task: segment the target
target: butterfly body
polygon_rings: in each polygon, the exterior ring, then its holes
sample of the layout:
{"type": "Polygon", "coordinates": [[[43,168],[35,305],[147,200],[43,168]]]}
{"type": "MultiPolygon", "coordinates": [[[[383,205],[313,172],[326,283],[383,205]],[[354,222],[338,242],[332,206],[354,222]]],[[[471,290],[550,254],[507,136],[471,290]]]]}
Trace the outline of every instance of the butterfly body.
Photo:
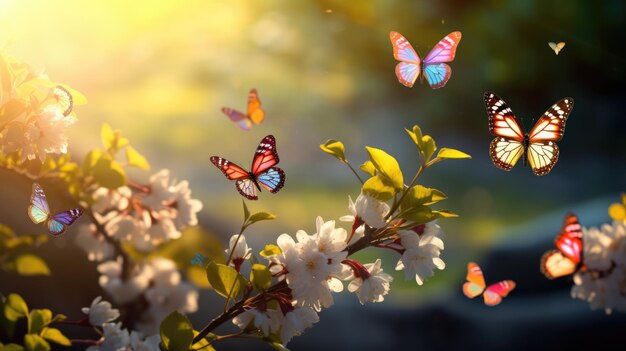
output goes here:
{"type": "Polygon", "coordinates": [[[511,170],[521,156],[524,165],[529,164],[534,174],[540,176],[549,173],[556,163],[559,155],[559,149],[555,142],[562,139],[566,121],[573,108],[573,98],[565,98],[558,101],[539,118],[530,132],[525,133],[505,101],[492,92],[485,92],[484,97],[485,104],[489,118],[489,132],[495,136],[490,145],[490,155],[495,166],[507,171],[511,170]]]}
{"type": "Polygon", "coordinates": [[[561,230],[555,238],[555,245],[558,250],[549,250],[541,257],[540,270],[547,278],[552,279],[573,274],[582,267],[583,242],[582,227],[579,222],[577,216],[572,213],[568,213],[565,217],[561,230]]]}
{"type": "Polygon", "coordinates": [[[453,61],[455,56],[457,46],[461,38],[461,32],[452,32],[441,40],[429,53],[426,57],[422,60],[406,38],[397,32],[393,31],[389,33],[393,49],[394,58],[400,62],[396,65],[395,72],[399,82],[407,87],[412,87],[419,76],[422,83],[425,78],[433,90],[440,88],[446,85],[452,74],[452,69],[446,63],[453,61]]]}
{"type": "Polygon", "coordinates": [[[32,188],[31,203],[28,208],[28,216],[35,224],[46,223],[49,233],[54,236],[58,236],[64,233],[68,227],[74,223],[82,214],[83,210],[79,208],[72,209],[67,211],[61,212],[54,215],[51,214],[49,208],[45,193],[39,184],[34,183],[32,188]]]}
{"type": "Polygon", "coordinates": [[[250,130],[253,125],[257,125],[263,122],[265,117],[265,112],[261,107],[261,103],[256,89],[251,89],[248,95],[248,99],[247,114],[234,109],[226,107],[224,107],[220,110],[225,114],[243,130],[250,130]]]}
{"type": "Polygon", "coordinates": [[[506,280],[487,286],[481,268],[475,263],[471,261],[468,265],[468,272],[466,278],[467,282],[463,286],[463,293],[469,298],[474,298],[482,294],[483,295],[484,303],[489,306],[494,306],[499,304],[502,300],[505,297],[516,287],[516,283],[511,280],[506,280]]]}
{"type": "Polygon", "coordinates": [[[276,144],[274,136],[268,134],[259,144],[254,155],[249,172],[230,161],[218,156],[211,156],[211,162],[230,180],[235,181],[236,188],[241,195],[251,200],[258,200],[257,192],[264,188],[272,193],[276,193],[284,186],[285,174],[283,170],[274,166],[279,163],[279,158],[276,149],[276,144]]]}
{"type": "Polygon", "coordinates": [[[566,45],[565,42],[561,42],[557,43],[553,42],[549,42],[548,44],[550,48],[554,51],[557,56],[559,53],[564,47],[566,45]]]}

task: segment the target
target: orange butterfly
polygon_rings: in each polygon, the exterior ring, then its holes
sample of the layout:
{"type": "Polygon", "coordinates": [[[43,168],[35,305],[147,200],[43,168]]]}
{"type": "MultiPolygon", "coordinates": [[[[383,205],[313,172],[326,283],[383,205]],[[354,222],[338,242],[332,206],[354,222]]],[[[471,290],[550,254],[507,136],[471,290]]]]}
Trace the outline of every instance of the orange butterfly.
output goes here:
{"type": "Polygon", "coordinates": [[[484,92],[484,99],[489,119],[489,131],[495,136],[490,145],[490,155],[495,166],[507,171],[511,170],[522,155],[526,166],[527,160],[534,174],[540,176],[549,173],[556,163],[559,155],[559,149],[556,142],[562,139],[567,119],[573,108],[574,102],[572,98],[564,98],[557,102],[542,115],[529,133],[524,133],[513,112],[503,99],[492,92],[484,92]]]}
{"type": "Polygon", "coordinates": [[[468,265],[468,272],[466,277],[467,281],[463,286],[463,293],[470,299],[482,294],[484,299],[484,303],[489,306],[493,306],[497,305],[501,302],[503,297],[505,297],[516,287],[516,283],[511,280],[500,281],[487,287],[485,281],[483,274],[479,266],[475,262],[470,262],[468,265]]]}
{"type": "Polygon", "coordinates": [[[542,257],[540,267],[541,271],[547,278],[552,279],[572,274],[576,272],[582,265],[583,239],[582,228],[578,220],[577,216],[572,213],[568,213],[565,218],[561,230],[555,239],[555,245],[559,250],[551,250],[545,253],[542,257]]]}
{"type": "Polygon", "coordinates": [[[221,109],[223,113],[227,115],[232,121],[237,123],[240,128],[244,130],[250,130],[253,124],[257,125],[263,122],[265,116],[265,112],[261,107],[261,103],[257,93],[256,89],[251,89],[249,93],[248,98],[247,115],[241,112],[227,107],[224,107],[221,109]]]}

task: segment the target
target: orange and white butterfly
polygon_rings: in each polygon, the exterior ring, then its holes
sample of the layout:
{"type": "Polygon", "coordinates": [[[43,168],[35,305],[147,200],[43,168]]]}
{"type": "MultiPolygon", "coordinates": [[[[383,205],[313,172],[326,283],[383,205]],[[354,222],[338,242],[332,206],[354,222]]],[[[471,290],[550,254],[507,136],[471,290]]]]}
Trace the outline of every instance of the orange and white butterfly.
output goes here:
{"type": "Polygon", "coordinates": [[[490,155],[495,166],[507,171],[511,170],[520,157],[524,157],[524,166],[528,162],[534,174],[540,176],[549,173],[556,163],[559,155],[559,149],[556,142],[562,139],[567,119],[573,108],[574,102],[572,98],[565,98],[558,101],[541,116],[529,133],[525,134],[512,111],[503,99],[492,92],[484,92],[484,99],[489,119],[489,131],[495,136],[490,145],[490,155]]]}
{"type": "Polygon", "coordinates": [[[561,230],[557,235],[555,239],[555,245],[559,250],[551,250],[545,253],[542,257],[540,265],[541,272],[549,279],[570,275],[576,272],[582,265],[583,240],[582,227],[579,222],[577,216],[572,213],[568,213],[565,217],[561,230]]]}
{"type": "Polygon", "coordinates": [[[247,115],[237,110],[226,107],[224,107],[220,110],[225,114],[243,130],[250,130],[253,124],[257,125],[263,122],[265,116],[265,112],[261,107],[261,103],[257,93],[256,89],[251,89],[248,95],[247,115]]]}
{"type": "Polygon", "coordinates": [[[482,294],[484,299],[484,303],[489,306],[494,306],[499,304],[502,300],[502,298],[507,296],[516,286],[515,282],[511,280],[500,281],[487,287],[485,281],[483,274],[479,266],[475,262],[470,262],[468,265],[468,272],[466,277],[467,281],[463,286],[463,293],[469,298],[473,298],[482,294]]]}

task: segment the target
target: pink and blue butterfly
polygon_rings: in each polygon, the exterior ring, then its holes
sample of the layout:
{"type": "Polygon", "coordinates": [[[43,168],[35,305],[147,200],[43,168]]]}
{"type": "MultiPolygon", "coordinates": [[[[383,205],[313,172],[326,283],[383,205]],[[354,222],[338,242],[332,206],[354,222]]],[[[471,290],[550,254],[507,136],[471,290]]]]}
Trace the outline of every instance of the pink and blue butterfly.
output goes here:
{"type": "Polygon", "coordinates": [[[425,77],[432,89],[443,88],[451,77],[452,72],[451,67],[445,63],[454,61],[457,46],[462,36],[461,32],[457,31],[449,34],[438,43],[430,52],[422,62],[419,56],[407,39],[397,32],[390,32],[390,38],[393,48],[394,59],[400,61],[396,66],[395,72],[400,83],[408,87],[412,87],[422,72],[422,79],[425,77]]]}
{"type": "Polygon", "coordinates": [[[64,233],[68,226],[72,225],[83,213],[83,209],[77,208],[51,215],[45,193],[39,184],[34,183],[32,188],[31,203],[28,209],[28,214],[31,220],[36,224],[46,222],[49,233],[54,236],[58,236],[64,233]]]}

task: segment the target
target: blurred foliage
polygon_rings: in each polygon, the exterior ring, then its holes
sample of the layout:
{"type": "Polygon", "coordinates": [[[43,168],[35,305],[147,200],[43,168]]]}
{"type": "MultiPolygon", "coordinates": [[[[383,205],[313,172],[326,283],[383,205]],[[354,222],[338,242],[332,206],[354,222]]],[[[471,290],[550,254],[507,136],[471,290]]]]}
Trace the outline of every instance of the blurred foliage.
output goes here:
{"type": "Polygon", "coordinates": [[[49,237],[45,234],[39,235],[27,235],[17,236],[12,229],[4,225],[0,224],[0,268],[5,271],[10,272],[14,272],[20,275],[26,276],[43,275],[50,275],[50,270],[45,262],[38,256],[29,252],[47,241],[49,237]]]}

